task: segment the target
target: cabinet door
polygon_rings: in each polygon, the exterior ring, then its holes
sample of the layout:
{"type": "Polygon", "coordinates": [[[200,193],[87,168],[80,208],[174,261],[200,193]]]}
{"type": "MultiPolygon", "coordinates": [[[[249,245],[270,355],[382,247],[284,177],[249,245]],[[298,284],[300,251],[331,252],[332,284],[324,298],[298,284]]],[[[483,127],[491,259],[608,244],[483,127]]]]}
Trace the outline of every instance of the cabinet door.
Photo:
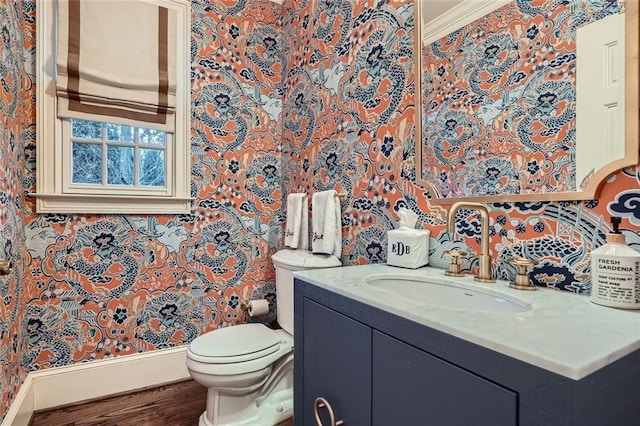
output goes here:
{"type": "MultiPolygon", "coordinates": [[[[315,426],[314,403],[317,397],[325,398],[333,409],[337,420],[343,420],[345,425],[358,426],[371,424],[371,328],[310,300],[305,298],[304,302],[303,349],[304,353],[303,366],[303,421],[297,424],[308,426],[315,426]]],[[[326,426],[330,425],[327,408],[318,410],[322,416],[322,425],[326,426]]]]}
{"type": "Polygon", "coordinates": [[[517,425],[517,394],[416,348],[376,331],[373,331],[373,376],[372,409],[373,425],[434,426],[512,426],[517,425]]]}

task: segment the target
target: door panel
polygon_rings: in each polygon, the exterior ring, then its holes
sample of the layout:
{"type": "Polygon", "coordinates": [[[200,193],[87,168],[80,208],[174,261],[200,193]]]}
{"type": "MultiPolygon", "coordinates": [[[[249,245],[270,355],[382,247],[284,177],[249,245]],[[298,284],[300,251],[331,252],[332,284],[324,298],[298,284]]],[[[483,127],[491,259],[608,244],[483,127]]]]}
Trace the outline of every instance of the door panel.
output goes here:
{"type": "Polygon", "coordinates": [[[372,409],[373,425],[438,426],[512,426],[517,425],[518,394],[400,341],[373,330],[373,378],[372,409]]]}

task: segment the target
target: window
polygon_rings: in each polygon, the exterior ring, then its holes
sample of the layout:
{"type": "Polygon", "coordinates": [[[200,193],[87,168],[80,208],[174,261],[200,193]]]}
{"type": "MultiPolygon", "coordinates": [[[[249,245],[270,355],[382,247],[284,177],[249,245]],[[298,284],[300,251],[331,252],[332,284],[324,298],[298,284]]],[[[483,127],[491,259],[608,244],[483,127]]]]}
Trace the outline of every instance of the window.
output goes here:
{"type": "Polygon", "coordinates": [[[37,75],[37,177],[36,210],[40,213],[128,213],[140,214],[190,213],[191,201],[189,197],[190,167],[189,73],[190,3],[185,0],[151,0],[153,4],[175,12],[176,37],[175,62],[175,114],[170,115],[171,125],[162,127],[142,121],[124,122],[117,112],[112,116],[106,115],[76,118],[68,118],[57,109],[60,104],[60,91],[56,92],[56,26],[57,1],[44,0],[37,3],[38,38],[37,75]]]}
{"type": "Polygon", "coordinates": [[[93,191],[110,190],[114,187],[121,189],[144,190],[156,189],[164,193],[166,189],[167,133],[163,131],[99,122],[72,119],[68,121],[71,155],[64,157],[70,159],[70,188],[83,192],[89,189],[93,191]]]}

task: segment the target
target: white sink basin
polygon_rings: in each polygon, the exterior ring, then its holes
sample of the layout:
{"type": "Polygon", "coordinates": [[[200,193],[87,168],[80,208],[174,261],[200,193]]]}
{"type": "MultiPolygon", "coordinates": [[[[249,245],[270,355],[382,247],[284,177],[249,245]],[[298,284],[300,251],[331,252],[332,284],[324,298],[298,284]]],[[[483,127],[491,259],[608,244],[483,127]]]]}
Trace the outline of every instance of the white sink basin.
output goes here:
{"type": "Polygon", "coordinates": [[[405,277],[392,277],[385,275],[383,276],[373,276],[366,278],[366,283],[371,286],[394,294],[413,303],[422,303],[460,310],[505,313],[517,313],[529,311],[532,306],[524,300],[487,288],[481,290],[467,287],[463,284],[457,285],[450,282],[445,283],[434,280],[417,278],[413,279],[405,277]]]}

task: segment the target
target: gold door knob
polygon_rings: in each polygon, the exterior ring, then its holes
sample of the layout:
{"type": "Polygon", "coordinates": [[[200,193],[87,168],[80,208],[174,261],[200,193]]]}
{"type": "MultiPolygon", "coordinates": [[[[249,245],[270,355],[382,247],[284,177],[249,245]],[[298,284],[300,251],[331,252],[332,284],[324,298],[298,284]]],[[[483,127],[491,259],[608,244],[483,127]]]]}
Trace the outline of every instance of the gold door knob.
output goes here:
{"type": "Polygon", "coordinates": [[[465,276],[461,271],[461,267],[459,263],[460,258],[467,255],[468,253],[455,249],[444,251],[441,258],[449,257],[451,260],[448,271],[445,272],[446,275],[458,277],[459,276],[465,276]]]}
{"type": "Polygon", "coordinates": [[[314,414],[317,426],[323,426],[320,417],[319,410],[322,408],[326,408],[329,413],[330,421],[330,426],[340,426],[345,424],[341,419],[336,422],[334,412],[331,406],[327,400],[322,397],[317,397],[314,403],[314,414]]]}
{"type": "Polygon", "coordinates": [[[513,264],[517,269],[517,273],[514,281],[510,282],[509,285],[512,288],[520,290],[537,290],[536,286],[531,283],[528,274],[528,268],[539,263],[536,261],[521,257],[510,258],[509,262],[513,264]]]}

